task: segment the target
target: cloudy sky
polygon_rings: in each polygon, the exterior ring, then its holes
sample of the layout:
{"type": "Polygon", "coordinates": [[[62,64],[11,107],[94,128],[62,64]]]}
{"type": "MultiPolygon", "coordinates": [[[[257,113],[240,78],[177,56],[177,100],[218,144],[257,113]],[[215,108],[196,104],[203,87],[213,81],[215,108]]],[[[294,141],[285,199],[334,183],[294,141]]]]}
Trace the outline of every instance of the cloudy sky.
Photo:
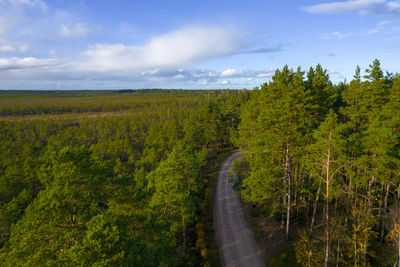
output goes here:
{"type": "Polygon", "coordinates": [[[321,1],[301,0],[260,1],[256,0],[241,1],[229,0],[131,1],[105,0],[0,0],[0,89],[106,89],[129,88],[252,88],[270,79],[275,69],[288,65],[294,68],[300,66],[305,70],[319,63],[328,70],[334,82],[351,79],[357,64],[364,70],[375,58],[380,59],[383,69],[392,72],[400,72],[400,1],[380,0],[321,1]]]}

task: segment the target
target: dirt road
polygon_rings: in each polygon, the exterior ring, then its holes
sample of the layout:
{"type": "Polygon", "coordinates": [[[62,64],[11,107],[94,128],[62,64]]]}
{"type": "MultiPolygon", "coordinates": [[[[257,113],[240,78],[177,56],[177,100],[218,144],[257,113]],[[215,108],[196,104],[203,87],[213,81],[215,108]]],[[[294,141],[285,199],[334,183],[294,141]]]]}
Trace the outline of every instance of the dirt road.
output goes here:
{"type": "Polygon", "coordinates": [[[253,234],[250,230],[240,203],[239,197],[232,188],[233,183],[228,181],[229,171],[232,166],[233,161],[241,156],[239,152],[235,152],[223,162],[219,172],[214,210],[214,225],[219,246],[222,256],[223,265],[228,266],[252,266],[250,267],[266,266],[260,249],[256,243],[253,234]]]}

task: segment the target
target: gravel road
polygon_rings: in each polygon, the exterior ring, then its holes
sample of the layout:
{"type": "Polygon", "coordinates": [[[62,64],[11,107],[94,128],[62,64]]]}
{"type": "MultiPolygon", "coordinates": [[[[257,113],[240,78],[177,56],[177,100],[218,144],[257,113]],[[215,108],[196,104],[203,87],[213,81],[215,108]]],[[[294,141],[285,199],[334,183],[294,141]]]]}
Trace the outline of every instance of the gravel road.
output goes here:
{"type": "Polygon", "coordinates": [[[222,256],[222,262],[224,266],[247,266],[251,267],[266,266],[261,251],[254,238],[253,234],[250,230],[246,219],[242,209],[239,197],[232,188],[233,183],[228,181],[229,171],[232,166],[234,160],[242,156],[239,152],[235,152],[224,161],[219,171],[214,210],[214,226],[218,243],[222,256]]]}

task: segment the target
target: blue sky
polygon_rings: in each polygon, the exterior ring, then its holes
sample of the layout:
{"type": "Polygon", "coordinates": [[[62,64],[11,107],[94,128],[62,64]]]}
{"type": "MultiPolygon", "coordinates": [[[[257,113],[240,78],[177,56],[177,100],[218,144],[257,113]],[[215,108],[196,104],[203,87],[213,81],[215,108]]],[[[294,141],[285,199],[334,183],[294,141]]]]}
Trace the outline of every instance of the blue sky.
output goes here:
{"type": "Polygon", "coordinates": [[[130,88],[177,88],[200,89],[229,88],[253,88],[270,79],[275,69],[288,65],[294,68],[301,66],[303,70],[320,63],[329,73],[334,82],[351,79],[357,64],[364,70],[375,58],[379,59],[384,70],[391,72],[400,72],[400,1],[380,0],[320,1],[303,0],[260,1],[256,0],[241,1],[227,0],[180,1],[56,0],[0,0],[0,89],[107,89],[130,88]]]}

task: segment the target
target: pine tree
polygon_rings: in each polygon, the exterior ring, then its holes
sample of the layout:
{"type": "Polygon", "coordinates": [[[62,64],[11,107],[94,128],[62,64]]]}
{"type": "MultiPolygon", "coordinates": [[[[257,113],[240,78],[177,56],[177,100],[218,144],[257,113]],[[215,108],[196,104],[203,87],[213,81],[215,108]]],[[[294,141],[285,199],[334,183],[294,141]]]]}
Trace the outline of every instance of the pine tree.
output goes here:
{"type": "Polygon", "coordinates": [[[330,216],[329,203],[332,197],[332,188],[337,182],[337,177],[344,166],[345,159],[344,156],[344,142],[341,133],[342,128],[340,126],[337,119],[337,115],[331,110],[328,114],[325,120],[313,134],[315,141],[309,148],[310,152],[310,156],[313,160],[313,166],[311,170],[311,173],[320,178],[325,186],[325,215],[324,213],[325,221],[325,246],[324,265],[329,266],[329,255],[331,239],[330,232],[330,216]]]}
{"type": "Polygon", "coordinates": [[[307,74],[306,87],[309,91],[312,98],[313,109],[314,115],[314,119],[316,123],[323,121],[325,116],[328,112],[334,106],[337,96],[334,91],[329,75],[326,69],[325,71],[319,63],[315,68],[315,71],[311,66],[307,74]]]}
{"type": "MultiPolygon", "coordinates": [[[[312,121],[311,114],[308,112],[311,107],[309,94],[304,85],[304,73],[298,68],[296,72],[286,66],[281,70],[277,70],[270,83],[262,86],[257,102],[260,106],[255,127],[255,134],[250,133],[252,137],[248,140],[243,140],[242,146],[247,149],[247,157],[254,172],[243,181],[244,191],[243,189],[244,198],[253,201],[259,201],[263,199],[258,196],[265,195],[275,188],[275,192],[274,196],[282,199],[286,207],[285,217],[286,221],[286,239],[289,239],[290,217],[291,211],[293,171],[301,155],[301,147],[302,147],[312,121]],[[276,193],[282,190],[275,187],[283,177],[286,190],[282,191],[280,196],[276,193]]],[[[254,111],[247,111],[251,116],[242,118],[242,124],[247,125],[247,119],[254,118],[255,114],[254,111]]],[[[243,136],[249,135],[248,126],[240,126],[243,136]]],[[[246,108],[252,108],[250,105],[246,108]]]]}
{"type": "Polygon", "coordinates": [[[182,240],[184,247],[186,244],[186,225],[195,217],[196,205],[200,200],[198,193],[203,188],[203,184],[200,178],[200,164],[195,154],[189,149],[185,149],[180,141],[169,154],[165,160],[161,162],[155,170],[148,175],[149,187],[153,192],[150,202],[150,206],[154,208],[156,213],[161,221],[167,223],[171,226],[164,234],[169,235],[166,233],[170,230],[172,234],[181,232],[182,240]]]}

